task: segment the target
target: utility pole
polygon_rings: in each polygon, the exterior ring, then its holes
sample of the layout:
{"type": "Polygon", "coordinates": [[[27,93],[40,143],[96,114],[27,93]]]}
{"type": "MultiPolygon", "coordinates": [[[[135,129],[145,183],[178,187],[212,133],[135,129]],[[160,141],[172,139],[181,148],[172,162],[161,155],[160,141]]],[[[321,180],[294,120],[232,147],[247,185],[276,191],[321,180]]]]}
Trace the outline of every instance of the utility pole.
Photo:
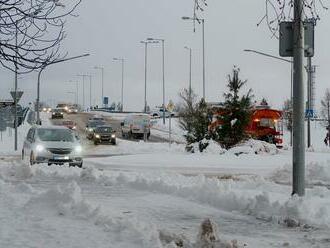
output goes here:
{"type": "Polygon", "coordinates": [[[305,149],[304,110],[304,77],[303,73],[304,67],[303,60],[304,62],[304,23],[303,25],[304,17],[303,19],[304,11],[304,0],[294,0],[294,12],[293,35],[293,65],[294,69],[293,82],[293,187],[292,194],[297,194],[300,196],[305,196],[305,149]]]}
{"type": "Polygon", "coordinates": [[[121,107],[120,111],[123,111],[124,105],[124,67],[125,59],[123,58],[113,58],[113,61],[117,61],[121,62],[121,107]]]}
{"type": "Polygon", "coordinates": [[[191,99],[192,89],[192,48],[185,46],[184,48],[188,50],[189,50],[189,96],[191,99]]]}
{"type": "Polygon", "coordinates": [[[85,112],[85,78],[89,76],[90,75],[84,74],[79,74],[76,76],[82,77],[83,81],[83,109],[85,112]]]}
{"type": "Polygon", "coordinates": [[[104,67],[102,66],[95,66],[94,69],[98,69],[101,70],[101,78],[102,76],[101,81],[101,104],[104,108],[105,107],[103,103],[104,99],[104,67]]]}
{"type": "MultiPolygon", "coordinates": [[[[312,109],[312,70],[312,61],[311,57],[308,57],[307,60],[307,73],[308,77],[307,86],[307,107],[308,111],[311,111],[312,109]]],[[[309,148],[311,145],[311,120],[310,113],[308,113],[307,118],[307,147],[309,148]]]]}
{"type": "Polygon", "coordinates": [[[14,123],[15,135],[14,133],[15,139],[14,150],[17,151],[18,147],[18,129],[17,131],[18,125],[17,106],[17,100],[18,100],[17,96],[18,78],[18,67],[17,63],[18,51],[18,26],[17,28],[18,23],[16,20],[15,26],[16,24],[15,42],[16,57],[15,60],[15,84],[14,89],[15,93],[14,102],[15,112],[14,123]]]}
{"type": "Polygon", "coordinates": [[[92,105],[92,75],[88,75],[89,79],[90,87],[89,97],[90,98],[89,101],[90,99],[89,103],[89,107],[91,111],[92,105]]]}

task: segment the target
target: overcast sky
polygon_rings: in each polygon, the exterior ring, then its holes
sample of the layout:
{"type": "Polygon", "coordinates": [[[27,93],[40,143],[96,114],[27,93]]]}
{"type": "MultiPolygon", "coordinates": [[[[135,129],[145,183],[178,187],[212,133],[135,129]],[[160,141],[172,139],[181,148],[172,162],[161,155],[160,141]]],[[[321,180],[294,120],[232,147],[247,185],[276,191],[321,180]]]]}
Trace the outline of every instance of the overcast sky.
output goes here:
{"type": "MultiPolygon", "coordinates": [[[[44,73],[42,79],[42,101],[68,101],[74,98],[72,94],[66,93],[76,88],[66,82],[70,80],[80,80],[79,102],[82,102],[82,87],[81,78],[76,77],[76,74],[87,73],[93,75],[92,102],[100,105],[101,95],[101,72],[93,69],[94,65],[102,65],[105,69],[105,94],[112,101],[120,102],[121,76],[121,65],[112,61],[112,57],[124,57],[126,61],[125,70],[124,105],[127,110],[142,110],[144,102],[144,45],[139,43],[149,37],[162,38],[166,39],[166,100],[178,101],[178,94],[181,89],[188,86],[189,53],[183,46],[190,46],[193,50],[193,63],[192,86],[197,94],[202,95],[202,39],[201,26],[198,26],[194,34],[192,22],[180,20],[182,16],[192,16],[193,0],[84,0],[77,10],[79,17],[69,19],[66,27],[67,37],[62,47],[63,52],[68,51],[70,57],[88,52],[91,56],[83,59],[49,67],[44,73]]],[[[227,81],[227,77],[235,64],[241,68],[241,78],[249,80],[247,86],[253,89],[257,101],[264,97],[275,107],[279,107],[290,94],[290,64],[254,54],[243,52],[244,49],[255,49],[278,56],[278,40],[273,38],[265,25],[257,27],[257,23],[264,14],[264,0],[234,0],[226,1],[210,0],[208,7],[203,15],[206,20],[205,26],[206,46],[206,97],[208,101],[221,101],[227,81]]],[[[330,25],[330,14],[323,11],[321,21],[317,23],[316,36],[316,54],[313,60],[314,64],[318,65],[316,77],[317,83],[317,104],[323,95],[325,88],[329,87],[330,41],[329,29],[330,25]]],[[[162,103],[161,46],[156,44],[149,46],[148,86],[147,95],[149,105],[153,107],[162,103]]],[[[36,73],[25,75],[19,81],[19,88],[25,91],[22,103],[32,102],[36,97],[36,73]]],[[[11,72],[0,69],[0,98],[10,98],[9,91],[13,85],[13,76],[11,72]]],[[[86,82],[86,103],[89,103],[89,86],[86,82]]]]}

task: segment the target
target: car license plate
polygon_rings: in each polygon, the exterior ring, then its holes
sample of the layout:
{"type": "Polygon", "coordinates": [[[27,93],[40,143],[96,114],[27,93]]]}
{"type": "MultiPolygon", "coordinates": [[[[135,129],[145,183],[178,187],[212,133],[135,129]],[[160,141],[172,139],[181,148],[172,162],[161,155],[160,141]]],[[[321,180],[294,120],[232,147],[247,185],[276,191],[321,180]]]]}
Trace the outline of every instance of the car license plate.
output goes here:
{"type": "Polygon", "coordinates": [[[54,160],[69,160],[69,157],[67,156],[54,156],[54,160]]]}

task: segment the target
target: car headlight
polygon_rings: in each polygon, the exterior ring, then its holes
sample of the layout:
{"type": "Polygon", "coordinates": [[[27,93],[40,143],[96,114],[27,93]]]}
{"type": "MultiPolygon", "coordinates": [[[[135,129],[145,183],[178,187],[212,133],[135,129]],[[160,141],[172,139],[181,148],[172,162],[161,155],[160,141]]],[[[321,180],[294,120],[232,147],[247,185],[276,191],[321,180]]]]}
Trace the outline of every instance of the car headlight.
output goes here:
{"type": "Polygon", "coordinates": [[[96,138],[100,138],[100,135],[98,134],[95,135],[96,138]]]}
{"type": "Polygon", "coordinates": [[[113,135],[112,133],[111,138],[115,138],[116,137],[114,133],[113,135]]]}
{"type": "Polygon", "coordinates": [[[62,112],[59,114],[63,115],[65,113],[62,112]]]}
{"type": "Polygon", "coordinates": [[[36,151],[39,152],[45,151],[43,150],[45,149],[43,145],[37,145],[36,147],[36,151]]]}
{"type": "Polygon", "coordinates": [[[94,130],[91,128],[89,128],[88,131],[92,132],[94,130]]]}
{"type": "Polygon", "coordinates": [[[74,126],[71,128],[75,130],[76,128],[76,126],[74,126]]]}
{"type": "Polygon", "coordinates": [[[82,152],[82,148],[79,144],[79,146],[75,147],[75,152],[77,153],[81,153],[82,152]]]}

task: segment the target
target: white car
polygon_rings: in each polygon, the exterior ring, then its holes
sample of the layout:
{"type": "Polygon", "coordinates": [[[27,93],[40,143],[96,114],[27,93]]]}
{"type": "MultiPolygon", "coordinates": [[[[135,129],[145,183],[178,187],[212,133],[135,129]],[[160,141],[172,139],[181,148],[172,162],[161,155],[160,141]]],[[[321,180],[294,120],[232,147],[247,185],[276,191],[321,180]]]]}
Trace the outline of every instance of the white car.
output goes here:
{"type": "MultiPolygon", "coordinates": [[[[154,118],[162,118],[164,113],[164,109],[163,108],[160,108],[156,109],[150,112],[150,116],[152,116],[154,118]]],[[[174,115],[176,114],[169,112],[166,108],[165,110],[165,117],[168,118],[171,116],[172,117],[176,116],[174,115]]]]}
{"type": "Polygon", "coordinates": [[[24,142],[22,153],[22,160],[29,159],[30,165],[42,163],[48,163],[48,165],[55,164],[61,165],[65,163],[69,163],[69,166],[73,166],[82,167],[83,162],[82,155],[82,148],[79,141],[79,138],[75,132],[65,127],[58,126],[44,127],[38,127],[31,127],[24,142]]]}
{"type": "Polygon", "coordinates": [[[150,116],[147,114],[131,114],[133,115],[128,115],[121,124],[121,128],[122,134],[123,137],[132,138],[143,138],[145,133],[149,139],[150,135],[150,126],[151,128],[150,116]]]}

